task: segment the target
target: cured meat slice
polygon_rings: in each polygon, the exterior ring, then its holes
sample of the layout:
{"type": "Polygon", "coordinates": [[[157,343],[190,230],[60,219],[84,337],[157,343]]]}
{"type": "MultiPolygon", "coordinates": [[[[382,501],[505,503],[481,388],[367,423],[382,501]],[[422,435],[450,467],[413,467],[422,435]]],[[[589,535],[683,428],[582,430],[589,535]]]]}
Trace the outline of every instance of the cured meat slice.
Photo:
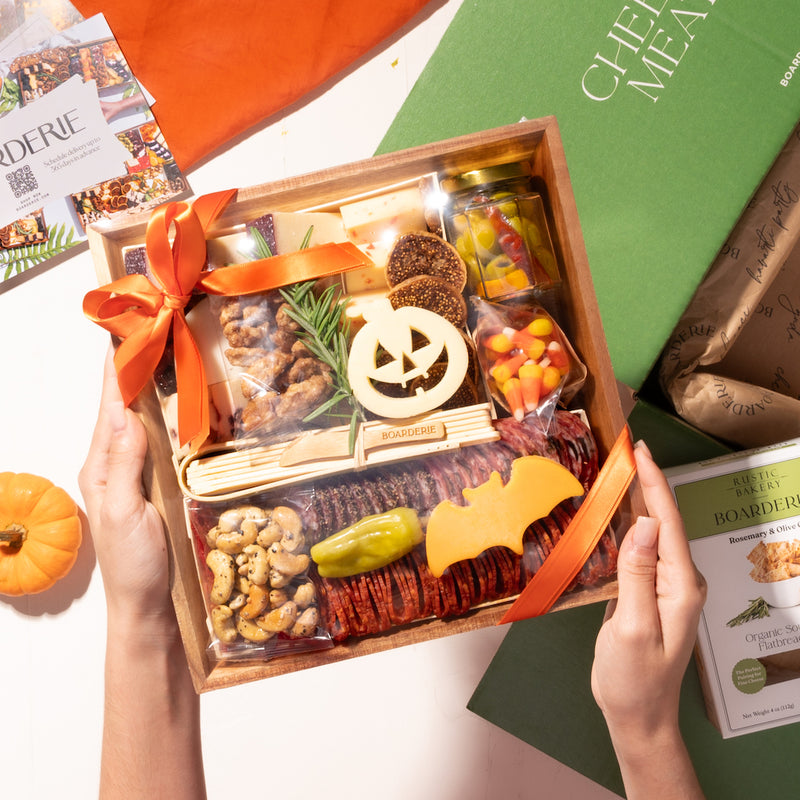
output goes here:
{"type": "MultiPolygon", "coordinates": [[[[422,546],[389,565],[367,574],[343,579],[320,579],[320,603],[324,621],[335,641],[386,631],[393,627],[432,617],[446,618],[467,613],[473,607],[519,593],[544,562],[560,538],[580,504],[580,499],[561,502],[548,516],[534,522],[525,533],[521,557],[505,547],[491,547],[476,558],[454,564],[438,579],[429,571],[422,546]]],[[[423,519],[443,500],[464,504],[462,489],[483,484],[494,470],[507,482],[514,458],[533,454],[551,458],[566,467],[588,488],[598,474],[597,449],[590,430],[572,413],[557,411],[547,432],[534,424],[507,419],[496,422],[500,440],[372,470],[340,476],[321,482],[312,496],[307,516],[318,523],[317,535],[325,536],[366,516],[401,506],[414,507],[423,519]]],[[[607,531],[572,585],[591,585],[614,573],[616,565],[616,546],[607,531]]]]}

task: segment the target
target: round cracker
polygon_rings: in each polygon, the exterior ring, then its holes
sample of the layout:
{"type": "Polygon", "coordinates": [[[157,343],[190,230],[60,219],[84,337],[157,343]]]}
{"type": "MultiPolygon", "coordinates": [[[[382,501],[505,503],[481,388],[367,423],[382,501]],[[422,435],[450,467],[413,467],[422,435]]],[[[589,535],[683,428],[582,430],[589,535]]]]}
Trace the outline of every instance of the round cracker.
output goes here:
{"type": "Polygon", "coordinates": [[[454,246],[437,235],[427,232],[413,232],[399,235],[389,254],[385,270],[388,284],[393,287],[412,277],[427,275],[441,279],[458,292],[462,292],[466,284],[467,272],[466,265],[454,246]]]}
{"type": "Polygon", "coordinates": [[[409,306],[426,309],[442,316],[458,328],[462,328],[466,325],[467,313],[466,304],[462,295],[444,280],[430,275],[419,275],[407,279],[390,290],[388,297],[394,309],[409,306]]]}

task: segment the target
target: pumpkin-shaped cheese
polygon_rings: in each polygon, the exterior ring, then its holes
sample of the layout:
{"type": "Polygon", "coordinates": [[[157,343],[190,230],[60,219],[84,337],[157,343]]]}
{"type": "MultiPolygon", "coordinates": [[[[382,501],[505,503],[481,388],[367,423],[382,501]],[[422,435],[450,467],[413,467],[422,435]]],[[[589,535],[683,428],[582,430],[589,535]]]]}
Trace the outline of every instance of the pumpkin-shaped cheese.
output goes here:
{"type": "Polygon", "coordinates": [[[76,504],[66,492],[45,478],[25,473],[1,472],[0,477],[0,593],[15,596],[45,591],[69,572],[75,562],[82,537],[82,528],[76,504]]]}
{"type": "Polygon", "coordinates": [[[348,379],[354,396],[365,408],[381,417],[392,418],[412,417],[438,408],[458,390],[464,379],[469,363],[467,347],[460,331],[444,318],[428,310],[410,306],[393,309],[390,303],[385,300],[376,302],[363,314],[367,323],[358,331],[353,340],[348,359],[348,379]],[[434,364],[440,361],[445,352],[447,365],[444,375],[435,386],[416,385],[412,396],[395,397],[385,394],[376,387],[381,384],[408,387],[418,378],[427,377],[434,364]],[[427,343],[416,349],[413,344],[415,332],[427,343]],[[378,355],[382,352],[389,358],[387,363],[378,364],[378,355]]]}

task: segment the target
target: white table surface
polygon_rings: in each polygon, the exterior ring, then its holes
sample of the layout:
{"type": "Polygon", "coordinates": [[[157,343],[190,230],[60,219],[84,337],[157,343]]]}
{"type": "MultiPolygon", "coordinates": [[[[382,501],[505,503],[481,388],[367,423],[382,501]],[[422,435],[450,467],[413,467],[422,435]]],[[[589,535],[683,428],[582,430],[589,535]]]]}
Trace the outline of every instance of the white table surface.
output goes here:
{"type": "MultiPolygon", "coordinates": [[[[244,794],[249,798],[380,798],[384,800],[465,800],[525,798],[608,800],[615,795],[467,710],[465,706],[507,630],[496,627],[202,695],[201,701],[205,766],[210,799],[244,794]],[[258,747],[258,738],[283,742],[278,769],[268,768],[267,744],[258,747]],[[260,775],[263,779],[243,781],[243,775],[260,775]]],[[[84,800],[97,796],[102,721],[105,614],[102,580],[88,534],[71,574],[42,595],[14,599],[0,596],[0,679],[3,734],[0,746],[0,796],[9,800],[52,798],[84,800]]],[[[95,420],[107,334],[82,317],[83,295],[97,285],[90,255],[86,250],[0,294],[1,389],[0,399],[0,470],[37,473],[65,488],[80,503],[77,480],[95,420]]],[[[371,156],[461,2],[446,0],[426,19],[336,82],[326,92],[249,135],[187,174],[195,194],[275,180],[371,156]]]]}

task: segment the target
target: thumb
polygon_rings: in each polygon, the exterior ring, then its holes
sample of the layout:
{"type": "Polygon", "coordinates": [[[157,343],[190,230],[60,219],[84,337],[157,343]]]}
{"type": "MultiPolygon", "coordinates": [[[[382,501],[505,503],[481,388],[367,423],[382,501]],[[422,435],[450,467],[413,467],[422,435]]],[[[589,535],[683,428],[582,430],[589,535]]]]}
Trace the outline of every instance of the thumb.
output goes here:
{"type": "Polygon", "coordinates": [[[618,582],[618,597],[615,615],[639,619],[657,617],[655,581],[658,555],[658,543],[659,521],[654,518],[642,516],[638,518],[621,545],[618,560],[617,572],[618,582]]]}

